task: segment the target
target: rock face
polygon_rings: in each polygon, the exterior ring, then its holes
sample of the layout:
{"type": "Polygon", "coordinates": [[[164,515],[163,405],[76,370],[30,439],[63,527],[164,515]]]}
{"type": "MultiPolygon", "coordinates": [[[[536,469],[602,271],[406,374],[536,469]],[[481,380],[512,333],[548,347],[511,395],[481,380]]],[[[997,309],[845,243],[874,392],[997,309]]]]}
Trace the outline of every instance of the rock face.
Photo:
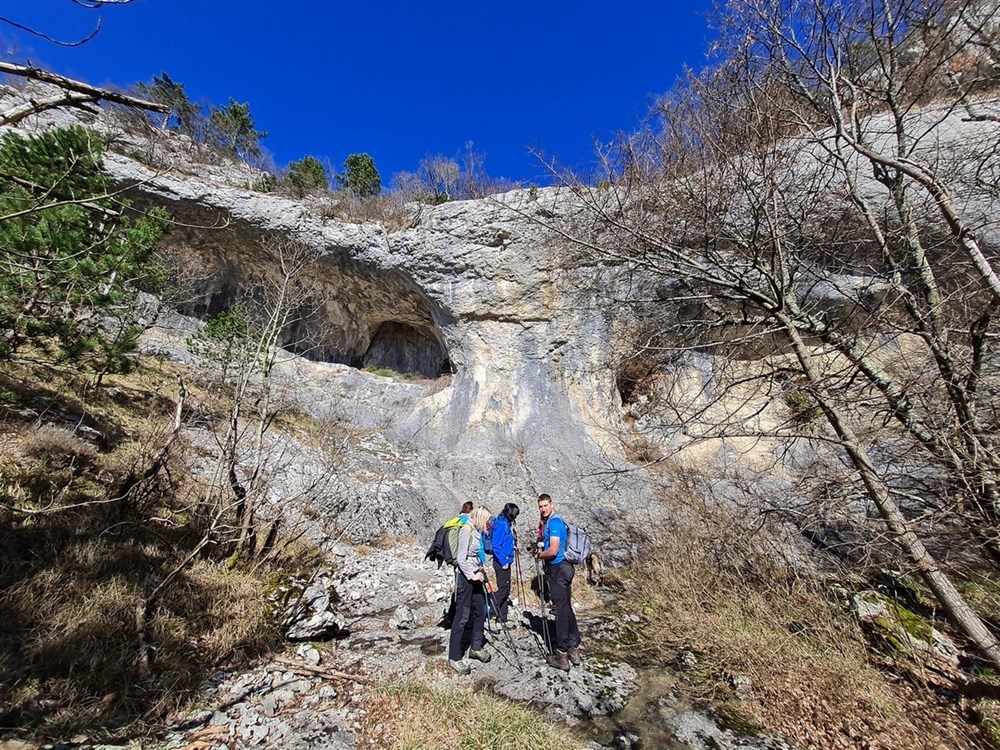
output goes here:
{"type": "Polygon", "coordinates": [[[517,191],[490,199],[424,207],[409,228],[388,232],[380,225],[347,223],[318,217],[302,203],[167,171],[157,172],[124,155],[107,154],[106,165],[140,206],[163,205],[180,225],[165,239],[164,250],[194,281],[182,311],[197,316],[224,310],[244,288],[276,267],[275,247],[289,242],[317,251],[321,258],[310,280],[312,295],[322,302],[287,335],[289,341],[308,342],[308,357],[283,365],[293,398],[318,417],[335,415],[361,427],[379,430],[380,452],[347,458],[353,468],[340,476],[380,474],[380,482],[346,482],[342,490],[364,504],[374,492],[384,517],[397,517],[401,531],[427,531],[469,498],[496,510],[512,500],[532,515],[536,494],[550,492],[563,512],[590,528],[597,539],[613,535],[617,517],[643,493],[640,482],[619,481],[612,490],[602,476],[625,465],[617,434],[620,406],[613,368],[613,307],[593,297],[594,270],[567,266],[562,240],[536,220],[573,206],[571,193],[555,190],[517,191]],[[420,381],[404,382],[344,367],[416,373],[420,381]]]}

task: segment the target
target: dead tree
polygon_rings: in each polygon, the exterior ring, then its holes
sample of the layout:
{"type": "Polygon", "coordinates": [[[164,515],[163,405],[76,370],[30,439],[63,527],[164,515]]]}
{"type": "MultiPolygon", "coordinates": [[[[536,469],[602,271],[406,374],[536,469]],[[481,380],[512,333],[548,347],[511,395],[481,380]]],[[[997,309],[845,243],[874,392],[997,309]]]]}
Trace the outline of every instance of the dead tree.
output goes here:
{"type": "MultiPolygon", "coordinates": [[[[318,258],[313,250],[288,241],[267,240],[262,249],[269,254],[274,266],[243,280],[240,293],[228,311],[214,320],[188,344],[192,351],[217,366],[211,380],[228,404],[228,415],[213,433],[219,449],[212,479],[206,489],[205,502],[213,518],[220,515],[226,521],[218,526],[219,539],[233,554],[250,559],[273,544],[279,516],[271,513],[270,527],[261,546],[257,539],[262,510],[275,490],[274,480],[282,465],[281,448],[275,445],[272,435],[274,422],[285,406],[276,394],[275,370],[289,354],[281,346],[304,343],[287,340],[290,332],[323,301],[312,285],[318,258]]],[[[304,492],[314,492],[330,478],[333,468],[331,464],[304,492]]],[[[282,502],[290,502],[297,498],[285,497],[282,502]]]]}

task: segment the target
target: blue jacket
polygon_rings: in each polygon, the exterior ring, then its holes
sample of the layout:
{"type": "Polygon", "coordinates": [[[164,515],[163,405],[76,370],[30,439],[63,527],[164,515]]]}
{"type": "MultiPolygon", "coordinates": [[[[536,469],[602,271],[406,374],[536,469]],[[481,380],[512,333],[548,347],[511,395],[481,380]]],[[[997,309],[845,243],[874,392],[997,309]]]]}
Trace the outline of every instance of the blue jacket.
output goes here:
{"type": "Polygon", "coordinates": [[[548,519],[544,526],[542,537],[544,551],[550,548],[551,537],[557,537],[559,540],[559,549],[557,555],[552,559],[547,562],[554,565],[564,561],[568,532],[565,522],[559,517],[554,515],[548,519]]]}
{"type": "Polygon", "coordinates": [[[496,561],[502,566],[508,566],[514,561],[514,539],[508,519],[501,515],[495,518],[493,524],[491,533],[492,543],[492,553],[496,561]]]}

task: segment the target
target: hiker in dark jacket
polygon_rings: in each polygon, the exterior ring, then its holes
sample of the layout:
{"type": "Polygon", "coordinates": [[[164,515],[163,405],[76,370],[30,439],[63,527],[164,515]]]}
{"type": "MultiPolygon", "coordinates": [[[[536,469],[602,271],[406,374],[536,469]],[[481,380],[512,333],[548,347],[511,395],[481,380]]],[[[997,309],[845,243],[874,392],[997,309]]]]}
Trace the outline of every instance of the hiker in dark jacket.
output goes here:
{"type": "Polygon", "coordinates": [[[578,666],[583,660],[580,652],[581,640],[571,600],[574,566],[564,559],[568,533],[566,523],[555,514],[554,504],[549,494],[541,494],[538,499],[538,507],[543,524],[540,547],[536,557],[544,561],[546,584],[555,610],[556,628],[555,651],[544,658],[551,667],[568,671],[571,663],[578,666]]]}
{"type": "Polygon", "coordinates": [[[450,635],[448,661],[449,666],[461,675],[469,674],[472,667],[462,658],[467,648],[469,657],[484,662],[490,662],[492,656],[484,650],[485,642],[484,630],[488,581],[485,566],[486,558],[482,538],[487,529],[491,516],[489,510],[482,506],[476,506],[469,515],[469,522],[463,524],[459,531],[458,538],[455,597],[456,608],[450,635]]]}
{"type": "Polygon", "coordinates": [[[517,623],[508,619],[511,583],[511,568],[514,561],[515,546],[512,528],[519,513],[519,507],[513,503],[507,503],[499,515],[494,519],[491,532],[492,543],[493,565],[496,580],[495,615],[503,627],[514,627],[517,623]]]}

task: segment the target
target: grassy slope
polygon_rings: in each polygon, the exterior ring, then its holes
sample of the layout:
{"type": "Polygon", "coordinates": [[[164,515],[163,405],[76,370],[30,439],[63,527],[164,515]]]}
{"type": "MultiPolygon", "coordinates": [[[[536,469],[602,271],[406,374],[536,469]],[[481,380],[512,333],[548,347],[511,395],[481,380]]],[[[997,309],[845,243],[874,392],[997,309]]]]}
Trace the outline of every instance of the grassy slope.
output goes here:
{"type": "Polygon", "coordinates": [[[278,570],[294,569],[306,561],[296,552],[254,569],[229,568],[211,551],[194,559],[164,594],[140,637],[135,615],[149,594],[187,555],[204,533],[206,519],[197,511],[198,483],[187,474],[184,442],[177,442],[166,470],[122,499],[117,496],[127,477],[142,471],[168,434],[176,393],[173,366],[146,359],[140,371],[110,378],[98,389],[77,371],[36,366],[8,366],[0,376],[0,536],[4,541],[0,566],[0,730],[14,728],[40,737],[105,728],[111,733],[155,721],[192,691],[212,669],[270,649],[281,639],[264,594],[278,570]]]}
{"type": "Polygon", "coordinates": [[[799,576],[773,559],[757,553],[717,516],[713,523],[674,529],[662,535],[662,549],[633,576],[637,590],[629,597],[642,617],[645,657],[667,664],[683,651],[695,652],[698,662],[686,676],[691,690],[756,726],[789,738],[802,748],[960,748],[997,746],[989,716],[997,710],[992,700],[973,703],[959,697],[956,681],[926,668],[919,655],[875,648],[854,615],[847,611],[833,593],[838,587],[799,576]]]}

